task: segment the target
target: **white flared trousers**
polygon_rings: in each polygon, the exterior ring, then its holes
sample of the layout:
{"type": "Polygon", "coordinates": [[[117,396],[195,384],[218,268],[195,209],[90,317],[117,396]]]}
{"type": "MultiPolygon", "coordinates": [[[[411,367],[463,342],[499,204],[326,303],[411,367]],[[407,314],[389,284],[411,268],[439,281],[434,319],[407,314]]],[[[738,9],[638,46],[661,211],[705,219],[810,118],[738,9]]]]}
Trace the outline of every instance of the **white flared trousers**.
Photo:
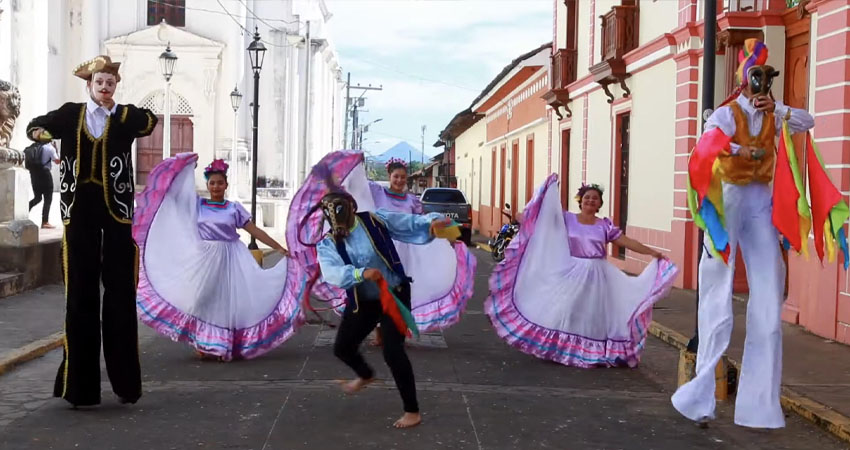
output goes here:
{"type": "Polygon", "coordinates": [[[728,266],[720,259],[711,257],[704,247],[699,269],[700,297],[698,313],[699,343],[695,378],[678,389],[672,397],[673,406],[682,414],[692,420],[715,418],[715,368],[728,346],[733,326],[732,294],[736,251],[740,245],[746,267],[750,294],[747,310],[746,336],[736,401],[734,422],[738,425],[759,428],[780,428],[785,426],[784,415],[780,405],[780,393],[782,354],[781,308],[784,295],[785,265],[782,259],[777,232],[772,222],[772,195],[770,186],[762,183],[752,183],[748,185],[724,184],[723,189],[727,228],[729,235],[731,253],[728,266]]]}

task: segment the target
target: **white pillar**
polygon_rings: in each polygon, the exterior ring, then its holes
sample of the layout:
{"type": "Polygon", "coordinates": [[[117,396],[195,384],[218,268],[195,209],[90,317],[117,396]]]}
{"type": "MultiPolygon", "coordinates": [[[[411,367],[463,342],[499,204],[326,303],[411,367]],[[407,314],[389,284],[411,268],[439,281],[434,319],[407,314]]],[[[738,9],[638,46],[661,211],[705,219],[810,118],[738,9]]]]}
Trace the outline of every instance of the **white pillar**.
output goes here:
{"type": "Polygon", "coordinates": [[[164,102],[163,108],[164,112],[163,129],[163,159],[168,159],[171,155],[170,149],[171,139],[171,104],[170,85],[170,81],[167,81],[166,84],[164,102]]]}
{"type": "Polygon", "coordinates": [[[231,158],[231,164],[232,170],[229,184],[230,188],[230,196],[233,201],[238,201],[238,187],[239,179],[238,175],[239,169],[237,146],[238,136],[238,109],[234,113],[231,158]]]}

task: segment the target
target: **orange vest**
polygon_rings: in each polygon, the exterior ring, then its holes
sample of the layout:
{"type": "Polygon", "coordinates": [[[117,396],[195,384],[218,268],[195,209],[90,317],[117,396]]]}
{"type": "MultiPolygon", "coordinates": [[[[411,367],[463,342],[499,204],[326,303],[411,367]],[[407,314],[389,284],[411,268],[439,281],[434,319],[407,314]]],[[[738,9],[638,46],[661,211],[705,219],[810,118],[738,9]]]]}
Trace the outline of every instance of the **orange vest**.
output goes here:
{"type": "Polygon", "coordinates": [[[770,183],[773,178],[776,153],[775,140],[776,134],[774,113],[765,113],[762,123],[762,128],[757,136],[751,136],[746,115],[737,102],[733,102],[728,105],[732,110],[736,126],[736,131],[731,142],[741,145],[764,149],[765,153],[761,160],[751,160],[741,156],[732,156],[724,153],[719,156],[720,166],[719,171],[722,181],[733,184],[744,185],[753,182],[770,183]]]}

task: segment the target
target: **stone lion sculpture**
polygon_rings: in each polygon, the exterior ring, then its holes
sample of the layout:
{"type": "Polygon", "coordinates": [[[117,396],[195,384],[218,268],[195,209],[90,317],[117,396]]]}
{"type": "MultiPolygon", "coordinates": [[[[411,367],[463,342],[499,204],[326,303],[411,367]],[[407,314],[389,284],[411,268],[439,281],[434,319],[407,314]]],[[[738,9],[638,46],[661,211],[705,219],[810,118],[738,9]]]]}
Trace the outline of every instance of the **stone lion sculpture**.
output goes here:
{"type": "Polygon", "coordinates": [[[20,94],[16,86],[6,81],[0,80],[0,148],[8,147],[12,137],[12,133],[17,119],[20,113],[20,107],[21,103],[20,94]]]}

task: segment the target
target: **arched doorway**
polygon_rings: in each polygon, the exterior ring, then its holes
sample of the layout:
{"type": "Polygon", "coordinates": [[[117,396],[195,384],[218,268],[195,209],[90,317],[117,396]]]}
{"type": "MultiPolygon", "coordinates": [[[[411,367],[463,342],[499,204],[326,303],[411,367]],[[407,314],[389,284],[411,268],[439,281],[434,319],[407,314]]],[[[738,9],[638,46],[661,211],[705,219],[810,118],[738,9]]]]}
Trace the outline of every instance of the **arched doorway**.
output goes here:
{"type": "MultiPolygon", "coordinates": [[[[160,120],[151,135],[137,140],[136,147],[136,183],[140,186],[146,185],[148,175],[151,171],[163,158],[164,104],[165,100],[165,90],[157,90],[148,95],[139,103],[138,107],[150,109],[160,120]]],[[[192,120],[193,112],[191,106],[184,96],[171,90],[171,155],[183,152],[193,152],[193,124],[192,120]]]]}

